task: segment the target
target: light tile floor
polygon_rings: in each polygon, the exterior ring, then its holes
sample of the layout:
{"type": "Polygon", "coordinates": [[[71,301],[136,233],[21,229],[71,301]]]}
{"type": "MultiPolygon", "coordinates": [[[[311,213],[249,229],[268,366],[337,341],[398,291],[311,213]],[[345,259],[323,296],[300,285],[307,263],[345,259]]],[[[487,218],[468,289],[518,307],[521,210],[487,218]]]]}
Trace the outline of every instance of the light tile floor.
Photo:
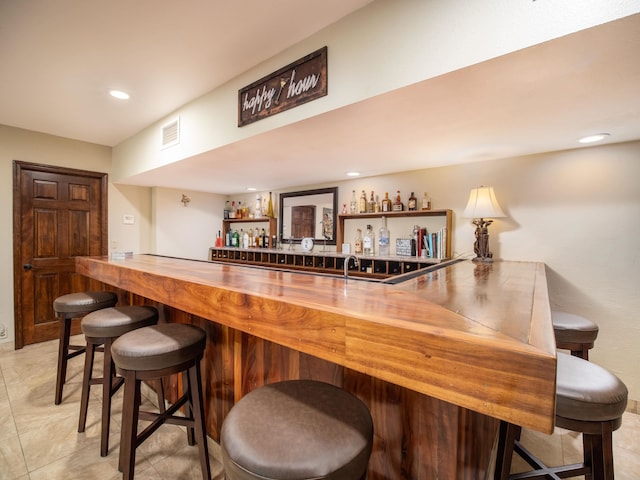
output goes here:
{"type": "MultiPolygon", "coordinates": [[[[57,406],[53,404],[57,355],[57,340],[29,346],[15,352],[10,344],[0,344],[0,480],[119,479],[123,476],[117,471],[122,390],[118,393],[113,406],[109,456],[102,458],[99,454],[100,387],[92,387],[86,433],[78,433],[77,429],[83,356],[70,360],[62,404],[57,406]]],[[[138,448],[135,475],[137,480],[160,479],[201,479],[197,448],[188,446],[184,428],[165,424],[138,448]]],[[[617,480],[640,480],[640,415],[625,412],[622,426],[614,435],[614,459],[617,480]]],[[[525,430],[522,437],[525,445],[549,464],[559,464],[579,462],[581,454],[581,437],[576,433],[558,429],[552,436],[525,430]]],[[[214,480],[224,480],[218,443],[210,441],[209,446],[212,476],[214,480]]],[[[523,463],[515,458],[512,471],[523,471],[523,463]]],[[[74,337],[75,343],[82,343],[83,336],[74,337]]],[[[101,358],[97,357],[96,368],[100,368],[101,358]]]]}
{"type": "MultiPolygon", "coordinates": [[[[123,476],[118,471],[119,436],[121,419],[122,387],[113,399],[109,455],[103,458],[99,455],[100,431],[101,386],[92,386],[86,431],[78,434],[77,430],[84,355],[69,361],[67,380],[63,393],[62,405],[53,405],[58,340],[28,346],[15,352],[9,344],[0,345],[0,480],[119,479],[123,476]]],[[[161,479],[202,479],[197,448],[188,446],[185,428],[172,425],[164,425],[137,449],[135,476],[136,480],[161,479]]],[[[224,479],[218,443],[210,440],[209,447],[212,478],[218,480],[224,479]]],[[[95,362],[96,376],[100,375],[102,355],[98,354],[95,362]]],[[[82,344],[83,336],[73,337],[73,343],[82,344]]],[[[148,398],[143,398],[149,410],[154,410],[148,398]]]]}

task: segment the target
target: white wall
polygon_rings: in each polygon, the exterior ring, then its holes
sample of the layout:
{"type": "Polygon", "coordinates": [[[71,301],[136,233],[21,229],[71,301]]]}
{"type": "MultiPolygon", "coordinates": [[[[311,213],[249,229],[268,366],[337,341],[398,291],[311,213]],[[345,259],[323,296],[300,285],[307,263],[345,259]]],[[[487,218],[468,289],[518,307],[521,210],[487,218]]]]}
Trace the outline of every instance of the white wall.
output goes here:
{"type": "Polygon", "coordinates": [[[205,261],[208,257],[208,248],[214,246],[216,236],[222,228],[222,221],[224,205],[226,197],[221,195],[161,188],[153,188],[153,233],[155,244],[152,252],[161,255],[174,256],[205,261]],[[191,201],[185,207],[181,200],[184,193],[191,201]]]}

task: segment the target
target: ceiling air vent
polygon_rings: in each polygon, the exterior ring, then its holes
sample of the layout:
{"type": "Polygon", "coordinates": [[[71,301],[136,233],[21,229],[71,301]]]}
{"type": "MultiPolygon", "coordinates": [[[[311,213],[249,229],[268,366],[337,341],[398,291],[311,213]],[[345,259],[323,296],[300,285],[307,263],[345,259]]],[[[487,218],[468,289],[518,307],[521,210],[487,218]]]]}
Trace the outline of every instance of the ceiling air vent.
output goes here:
{"type": "Polygon", "coordinates": [[[179,117],[162,126],[162,149],[178,144],[180,140],[179,117]]]}

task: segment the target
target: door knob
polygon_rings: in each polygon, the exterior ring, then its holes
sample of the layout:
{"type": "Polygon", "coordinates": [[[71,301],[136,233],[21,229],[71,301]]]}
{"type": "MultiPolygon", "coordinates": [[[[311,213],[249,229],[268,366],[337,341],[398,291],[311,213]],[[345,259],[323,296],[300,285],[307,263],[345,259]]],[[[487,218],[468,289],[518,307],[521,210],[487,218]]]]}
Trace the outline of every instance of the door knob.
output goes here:
{"type": "Polygon", "coordinates": [[[32,265],[28,263],[24,265],[23,268],[26,271],[28,271],[32,269],[32,265]]]}

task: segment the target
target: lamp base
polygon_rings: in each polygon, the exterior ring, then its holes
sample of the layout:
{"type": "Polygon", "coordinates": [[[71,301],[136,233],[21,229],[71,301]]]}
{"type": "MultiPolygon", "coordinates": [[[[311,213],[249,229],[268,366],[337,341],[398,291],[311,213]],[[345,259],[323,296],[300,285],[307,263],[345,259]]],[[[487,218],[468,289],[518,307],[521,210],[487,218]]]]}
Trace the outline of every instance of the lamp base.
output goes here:
{"type": "Polygon", "coordinates": [[[493,263],[493,261],[494,261],[492,257],[476,257],[472,259],[473,262],[482,263],[493,263]]]}

